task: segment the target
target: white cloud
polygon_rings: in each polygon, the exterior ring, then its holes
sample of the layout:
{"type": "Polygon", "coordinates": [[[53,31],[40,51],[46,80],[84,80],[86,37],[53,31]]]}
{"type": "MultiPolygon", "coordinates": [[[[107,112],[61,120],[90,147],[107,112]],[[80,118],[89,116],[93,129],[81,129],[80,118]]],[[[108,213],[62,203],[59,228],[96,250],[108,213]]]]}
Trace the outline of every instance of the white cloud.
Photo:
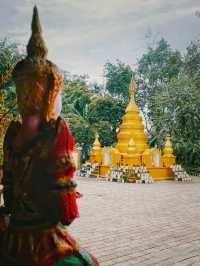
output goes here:
{"type": "Polygon", "coordinates": [[[199,33],[199,20],[194,16],[195,11],[200,9],[200,5],[199,0],[167,0],[94,0],[0,0],[0,22],[2,26],[0,37],[8,36],[25,44],[28,40],[30,35],[30,23],[33,4],[37,3],[47,45],[49,49],[49,57],[56,62],[59,66],[75,73],[87,73],[94,78],[98,79],[102,74],[102,67],[107,59],[113,60],[117,58],[134,65],[137,57],[141,55],[146,46],[145,41],[145,33],[149,27],[153,33],[160,32],[162,36],[166,37],[178,48],[183,49],[183,47],[191,38],[199,33]],[[180,25],[188,31],[184,34],[179,34],[180,29],[180,25]],[[176,35],[180,36],[179,40],[176,35]]]}

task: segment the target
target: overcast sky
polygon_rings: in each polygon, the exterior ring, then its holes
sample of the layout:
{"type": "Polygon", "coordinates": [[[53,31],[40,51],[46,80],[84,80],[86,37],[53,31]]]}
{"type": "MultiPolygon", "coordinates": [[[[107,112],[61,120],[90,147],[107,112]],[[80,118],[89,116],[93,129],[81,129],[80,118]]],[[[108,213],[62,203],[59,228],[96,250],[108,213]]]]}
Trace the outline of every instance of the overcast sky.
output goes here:
{"type": "Polygon", "coordinates": [[[184,53],[185,49],[192,40],[200,39],[200,18],[195,17],[195,11],[200,10],[200,0],[92,0],[0,0],[0,38],[8,37],[13,40],[25,45],[29,39],[30,33],[30,25],[33,5],[37,4],[42,25],[44,37],[49,51],[49,59],[56,63],[61,69],[69,71],[74,74],[82,74],[87,73],[92,80],[103,81],[103,66],[107,60],[114,62],[118,59],[134,67],[138,59],[145,50],[150,40],[164,38],[170,43],[172,47],[178,49],[184,53]],[[153,37],[150,39],[145,38],[150,32],[153,37]]]}

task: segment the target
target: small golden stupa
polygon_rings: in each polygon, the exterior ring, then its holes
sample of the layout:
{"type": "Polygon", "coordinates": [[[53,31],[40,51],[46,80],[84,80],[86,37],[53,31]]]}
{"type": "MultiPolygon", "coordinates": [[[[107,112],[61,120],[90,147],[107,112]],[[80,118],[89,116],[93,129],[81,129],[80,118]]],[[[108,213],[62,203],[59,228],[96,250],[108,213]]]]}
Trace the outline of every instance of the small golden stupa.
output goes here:
{"type": "MultiPolygon", "coordinates": [[[[90,154],[90,159],[92,162],[96,162],[97,158],[101,158],[102,155],[100,154],[102,153],[101,150],[101,145],[99,139],[99,135],[96,131],[95,137],[95,141],[94,141],[92,150],[90,154]]],[[[98,161],[99,163],[99,160],[98,161]]]]}
{"type": "Polygon", "coordinates": [[[174,161],[174,163],[176,159],[174,155],[173,154],[173,148],[172,146],[170,134],[167,134],[164,147],[163,152],[163,163],[165,166],[169,166],[171,163],[171,161],[174,161]]]}
{"type": "Polygon", "coordinates": [[[107,172],[112,167],[116,165],[127,165],[131,168],[133,166],[146,166],[149,173],[155,180],[164,180],[173,178],[173,173],[170,167],[171,165],[175,164],[176,158],[173,153],[172,143],[169,134],[167,134],[162,156],[161,151],[157,148],[152,148],[148,147],[147,142],[147,135],[145,131],[141,116],[135,101],[136,82],[132,79],[130,83],[129,89],[130,99],[128,106],[126,108],[124,116],[122,118],[122,122],[119,128],[119,131],[117,135],[117,143],[115,147],[107,147],[101,148],[101,147],[97,133],[90,156],[89,161],[93,163],[98,163],[100,166],[100,175],[105,176],[107,172]]]}

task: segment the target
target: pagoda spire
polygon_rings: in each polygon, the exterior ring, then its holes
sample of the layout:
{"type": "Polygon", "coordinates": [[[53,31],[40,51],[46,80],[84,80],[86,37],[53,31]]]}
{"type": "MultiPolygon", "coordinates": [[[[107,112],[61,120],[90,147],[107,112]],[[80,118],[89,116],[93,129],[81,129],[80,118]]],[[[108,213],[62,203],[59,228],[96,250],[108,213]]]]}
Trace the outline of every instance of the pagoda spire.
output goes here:
{"type": "Polygon", "coordinates": [[[137,113],[138,109],[137,106],[135,102],[135,94],[137,87],[137,85],[134,79],[133,78],[132,76],[131,81],[129,87],[129,91],[130,99],[129,103],[125,111],[127,114],[127,112],[136,111],[137,113]]]}
{"type": "Polygon", "coordinates": [[[27,46],[27,51],[28,57],[35,57],[46,58],[48,51],[45,45],[44,38],[43,40],[42,33],[42,29],[39,18],[37,6],[34,6],[32,20],[31,28],[32,32],[30,39],[27,46]]]}
{"type": "Polygon", "coordinates": [[[135,94],[137,87],[136,81],[132,78],[134,77],[132,75],[131,81],[129,87],[129,91],[130,99],[135,99],[135,94]]]}
{"type": "Polygon", "coordinates": [[[95,140],[93,146],[94,147],[100,147],[101,145],[99,139],[99,135],[97,131],[95,135],[95,140]]]}

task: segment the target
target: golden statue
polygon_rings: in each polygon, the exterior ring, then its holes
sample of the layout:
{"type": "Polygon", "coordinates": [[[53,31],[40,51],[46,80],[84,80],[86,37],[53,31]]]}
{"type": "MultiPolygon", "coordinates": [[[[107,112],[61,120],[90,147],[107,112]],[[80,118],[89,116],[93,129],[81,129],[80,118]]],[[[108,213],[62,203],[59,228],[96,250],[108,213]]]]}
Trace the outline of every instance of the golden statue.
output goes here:
{"type": "Polygon", "coordinates": [[[79,216],[78,211],[76,185],[74,178],[74,169],[73,154],[74,142],[67,123],[60,117],[61,109],[61,76],[55,64],[47,60],[47,49],[41,34],[42,32],[37,9],[35,6],[32,21],[32,34],[27,47],[27,57],[17,64],[13,72],[19,109],[22,118],[22,122],[12,120],[6,132],[3,146],[4,154],[2,183],[4,187],[3,193],[5,206],[0,209],[0,264],[12,266],[22,265],[27,266],[37,266],[76,265],[99,266],[97,260],[85,250],[81,249],[75,239],[73,239],[66,228],[79,216]]]}

